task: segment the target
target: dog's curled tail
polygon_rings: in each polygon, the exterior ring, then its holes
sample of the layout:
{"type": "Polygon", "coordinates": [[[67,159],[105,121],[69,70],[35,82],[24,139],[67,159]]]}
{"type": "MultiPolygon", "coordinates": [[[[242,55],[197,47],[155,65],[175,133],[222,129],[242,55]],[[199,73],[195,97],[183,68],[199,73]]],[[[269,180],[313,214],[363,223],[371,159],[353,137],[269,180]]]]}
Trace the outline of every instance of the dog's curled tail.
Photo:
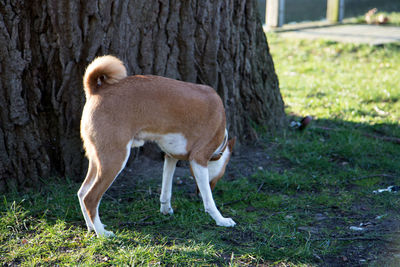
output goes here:
{"type": "Polygon", "coordinates": [[[110,84],[114,84],[118,82],[127,76],[126,69],[122,61],[115,57],[110,55],[98,57],[91,62],[86,69],[83,80],[84,85],[84,89],[87,96],[90,95],[96,94],[101,85],[105,83],[110,84]]]}

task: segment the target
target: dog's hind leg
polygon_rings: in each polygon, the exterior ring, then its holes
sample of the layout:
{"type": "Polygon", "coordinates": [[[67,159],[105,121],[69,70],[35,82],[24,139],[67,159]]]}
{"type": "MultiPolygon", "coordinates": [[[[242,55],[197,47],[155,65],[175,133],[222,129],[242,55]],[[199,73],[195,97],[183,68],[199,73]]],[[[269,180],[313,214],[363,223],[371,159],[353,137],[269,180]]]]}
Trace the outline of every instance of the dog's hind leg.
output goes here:
{"type": "Polygon", "coordinates": [[[165,155],[165,156],[162,181],[162,188],[160,198],[161,207],[160,208],[160,212],[166,215],[167,214],[173,214],[173,210],[171,206],[172,185],[174,172],[176,167],[176,162],[177,164],[178,160],[167,155],[165,155]]]}
{"type": "Polygon", "coordinates": [[[96,178],[97,169],[93,159],[89,159],[88,171],[86,177],[79,190],[77,194],[79,199],[80,206],[87,226],[89,232],[94,229],[93,225],[90,219],[85,206],[83,202],[83,200],[88,191],[93,183],[95,178],[96,178]]]}
{"type": "Polygon", "coordinates": [[[130,153],[131,143],[130,141],[125,147],[121,146],[115,145],[107,151],[102,151],[99,157],[99,163],[97,167],[97,172],[96,177],[92,185],[83,199],[84,204],[97,236],[111,236],[114,234],[110,231],[106,231],[103,224],[101,223],[98,208],[103,195],[123,168],[124,168],[130,153]]]}
{"type": "Polygon", "coordinates": [[[222,226],[231,227],[237,224],[230,218],[224,218],[221,214],[217,208],[213,199],[212,192],[209,183],[209,175],[207,166],[203,166],[199,164],[193,159],[190,164],[198,186],[200,192],[203,200],[204,207],[206,212],[210,214],[213,219],[215,220],[217,225],[222,226]]]}

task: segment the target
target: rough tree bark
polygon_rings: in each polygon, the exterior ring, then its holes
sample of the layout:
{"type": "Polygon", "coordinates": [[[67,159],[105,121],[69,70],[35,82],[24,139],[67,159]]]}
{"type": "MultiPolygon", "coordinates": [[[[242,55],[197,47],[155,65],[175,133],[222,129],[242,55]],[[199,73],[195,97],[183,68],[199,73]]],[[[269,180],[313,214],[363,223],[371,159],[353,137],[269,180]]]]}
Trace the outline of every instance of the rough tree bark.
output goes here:
{"type": "Polygon", "coordinates": [[[169,0],[117,0],[113,1],[101,0],[78,1],[54,0],[2,0],[0,7],[0,190],[10,186],[29,186],[50,175],[62,175],[81,180],[86,165],[79,135],[79,125],[82,108],[85,100],[82,88],[82,77],[86,65],[97,56],[105,54],[114,54],[126,62],[129,74],[156,74],[186,81],[208,84],[218,91],[226,107],[229,131],[243,141],[254,138],[250,123],[262,124],[273,130],[282,127],[285,117],[278,82],[266,40],[256,13],[256,1],[234,0],[193,0],[189,1],[169,0]]]}

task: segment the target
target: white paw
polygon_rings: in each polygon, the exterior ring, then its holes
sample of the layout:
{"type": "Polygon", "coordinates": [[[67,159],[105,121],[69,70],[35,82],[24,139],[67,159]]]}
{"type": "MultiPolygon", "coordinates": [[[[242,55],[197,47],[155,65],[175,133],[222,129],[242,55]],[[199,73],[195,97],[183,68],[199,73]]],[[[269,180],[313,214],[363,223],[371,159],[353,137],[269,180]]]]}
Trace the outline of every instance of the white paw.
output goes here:
{"type": "Polygon", "coordinates": [[[104,230],[104,232],[98,233],[97,232],[97,237],[113,237],[116,235],[111,231],[104,230]]]}
{"type": "Polygon", "coordinates": [[[172,208],[167,206],[161,206],[160,211],[162,214],[166,215],[170,214],[168,215],[172,215],[174,212],[172,208]]]}
{"type": "Polygon", "coordinates": [[[216,221],[216,222],[218,226],[231,227],[235,226],[237,224],[230,218],[224,218],[218,221],[216,221]]]}

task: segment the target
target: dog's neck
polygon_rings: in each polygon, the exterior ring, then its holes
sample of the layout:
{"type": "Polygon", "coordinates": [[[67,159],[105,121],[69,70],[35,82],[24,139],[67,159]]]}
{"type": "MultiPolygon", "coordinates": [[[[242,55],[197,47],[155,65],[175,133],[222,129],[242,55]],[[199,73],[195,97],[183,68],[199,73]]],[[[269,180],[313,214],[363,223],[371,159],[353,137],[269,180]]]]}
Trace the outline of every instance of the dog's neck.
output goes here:
{"type": "Polygon", "coordinates": [[[226,148],[228,140],[228,133],[226,129],[225,130],[225,134],[223,142],[221,144],[213,154],[210,160],[211,161],[215,161],[220,159],[224,152],[226,148]]]}

